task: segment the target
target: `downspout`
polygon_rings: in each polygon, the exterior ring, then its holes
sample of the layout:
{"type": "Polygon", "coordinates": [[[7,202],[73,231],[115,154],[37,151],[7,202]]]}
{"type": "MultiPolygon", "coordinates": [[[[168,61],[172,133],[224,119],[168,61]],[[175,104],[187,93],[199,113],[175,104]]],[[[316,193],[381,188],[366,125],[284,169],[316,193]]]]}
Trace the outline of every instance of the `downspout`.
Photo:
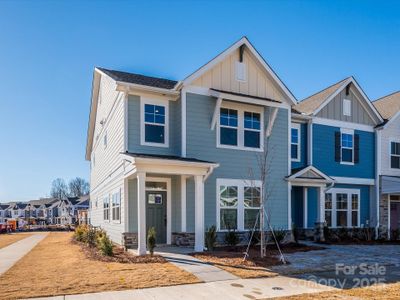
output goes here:
{"type": "Polygon", "coordinates": [[[376,130],[376,177],[375,181],[376,191],[376,220],[375,237],[377,240],[379,236],[380,218],[380,188],[381,158],[381,128],[380,128],[376,130]]]}

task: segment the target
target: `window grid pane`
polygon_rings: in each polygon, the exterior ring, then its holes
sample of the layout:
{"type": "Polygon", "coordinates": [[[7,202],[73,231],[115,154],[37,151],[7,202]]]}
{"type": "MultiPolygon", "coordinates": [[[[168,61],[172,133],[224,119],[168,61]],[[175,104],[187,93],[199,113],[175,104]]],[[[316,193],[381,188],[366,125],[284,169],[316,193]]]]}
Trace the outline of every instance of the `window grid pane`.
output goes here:
{"type": "Polygon", "coordinates": [[[244,204],[245,208],[259,208],[260,206],[261,201],[260,200],[260,188],[258,187],[245,187],[244,190],[244,204]]]}
{"type": "Polygon", "coordinates": [[[220,189],[220,207],[237,207],[238,205],[238,187],[236,186],[221,186],[220,189]]]}

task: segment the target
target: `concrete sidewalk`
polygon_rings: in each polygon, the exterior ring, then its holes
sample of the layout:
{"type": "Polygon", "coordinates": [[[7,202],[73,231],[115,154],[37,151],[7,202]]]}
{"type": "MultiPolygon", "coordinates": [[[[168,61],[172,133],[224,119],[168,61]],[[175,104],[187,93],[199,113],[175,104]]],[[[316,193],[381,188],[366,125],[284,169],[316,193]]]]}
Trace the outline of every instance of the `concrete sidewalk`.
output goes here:
{"type": "Polygon", "coordinates": [[[42,240],[46,237],[48,233],[38,233],[18,241],[4,248],[0,249],[0,276],[4,273],[10,268],[19,260],[24,256],[42,240]]]}
{"type": "Polygon", "coordinates": [[[238,277],[230,273],[212,265],[195,258],[192,256],[184,253],[181,248],[175,247],[161,247],[159,252],[157,250],[156,254],[163,256],[167,261],[184,270],[191,273],[199,279],[204,282],[209,282],[231,280],[238,279],[238,277]]]}
{"type": "Polygon", "coordinates": [[[107,300],[111,299],[120,300],[144,300],[151,299],[156,300],[160,299],[164,300],[183,299],[187,300],[210,299],[230,299],[234,300],[263,299],[275,297],[285,297],[305,293],[313,293],[334,290],[333,288],[312,283],[302,280],[280,276],[270,278],[242,279],[192,284],[165,287],[109,292],[105,292],[89,294],[63,296],[48,298],[39,298],[42,299],[92,300],[107,300]]]}

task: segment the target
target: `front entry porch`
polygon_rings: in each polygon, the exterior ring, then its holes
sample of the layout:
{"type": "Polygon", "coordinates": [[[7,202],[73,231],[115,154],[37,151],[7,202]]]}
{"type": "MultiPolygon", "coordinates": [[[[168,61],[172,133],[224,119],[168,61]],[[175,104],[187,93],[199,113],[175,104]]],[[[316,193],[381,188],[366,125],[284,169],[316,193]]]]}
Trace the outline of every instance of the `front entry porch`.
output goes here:
{"type": "Polygon", "coordinates": [[[150,227],[154,227],[156,231],[156,244],[161,245],[168,245],[175,244],[178,237],[183,240],[186,235],[188,241],[194,235],[194,251],[204,251],[204,183],[215,168],[219,166],[215,163],[186,158],[156,155],[148,155],[129,153],[124,153],[123,157],[125,161],[125,194],[129,196],[125,198],[125,210],[123,214],[125,218],[124,246],[133,245],[137,250],[137,254],[142,255],[147,254],[147,232],[150,227]],[[186,189],[189,183],[190,189],[186,189]]]}

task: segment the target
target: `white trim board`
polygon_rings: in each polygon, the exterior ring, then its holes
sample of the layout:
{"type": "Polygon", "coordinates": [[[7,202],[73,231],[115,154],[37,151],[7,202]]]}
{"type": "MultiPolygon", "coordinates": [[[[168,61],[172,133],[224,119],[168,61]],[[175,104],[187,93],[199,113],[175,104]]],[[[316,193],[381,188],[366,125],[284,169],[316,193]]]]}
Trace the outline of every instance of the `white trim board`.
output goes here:
{"type": "Polygon", "coordinates": [[[344,184],[363,185],[375,185],[375,179],[361,178],[347,177],[343,177],[331,176],[332,179],[334,179],[336,184],[344,184]]]}
{"type": "Polygon", "coordinates": [[[362,131],[371,132],[375,132],[375,128],[373,126],[355,123],[341,121],[316,117],[314,117],[312,121],[314,125],[315,124],[323,125],[341,128],[345,128],[362,131]]]}

